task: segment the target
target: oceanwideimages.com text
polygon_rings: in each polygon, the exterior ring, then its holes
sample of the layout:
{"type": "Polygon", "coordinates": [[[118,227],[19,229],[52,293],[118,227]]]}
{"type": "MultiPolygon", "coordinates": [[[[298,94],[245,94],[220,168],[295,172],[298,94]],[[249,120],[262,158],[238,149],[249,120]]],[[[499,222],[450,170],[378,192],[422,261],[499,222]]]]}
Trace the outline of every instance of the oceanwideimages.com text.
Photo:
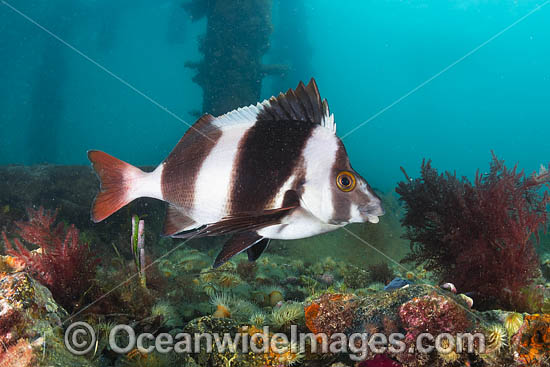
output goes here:
{"type": "MultiPolygon", "coordinates": [[[[404,334],[394,333],[387,335],[380,333],[353,333],[349,335],[338,333],[330,335],[299,332],[296,325],[290,326],[290,335],[283,333],[271,333],[268,326],[258,329],[243,328],[240,332],[231,334],[205,333],[162,333],[155,335],[148,333],[136,333],[130,325],[121,324],[113,327],[108,334],[108,343],[111,350],[117,353],[124,354],[136,349],[143,353],[188,353],[211,352],[252,353],[273,353],[277,354],[292,353],[296,355],[302,354],[306,350],[311,353],[345,353],[355,360],[362,360],[373,354],[388,353],[392,354],[409,353],[421,353],[428,354],[435,350],[442,354],[454,352],[483,353],[485,349],[485,337],[480,333],[473,334],[465,333],[453,335],[446,333],[435,335],[425,333],[418,335],[414,341],[408,340],[404,334]]],[[[72,354],[83,355],[90,353],[97,344],[97,335],[92,326],[84,322],[75,322],[66,329],[64,341],[67,348],[72,354]]]]}

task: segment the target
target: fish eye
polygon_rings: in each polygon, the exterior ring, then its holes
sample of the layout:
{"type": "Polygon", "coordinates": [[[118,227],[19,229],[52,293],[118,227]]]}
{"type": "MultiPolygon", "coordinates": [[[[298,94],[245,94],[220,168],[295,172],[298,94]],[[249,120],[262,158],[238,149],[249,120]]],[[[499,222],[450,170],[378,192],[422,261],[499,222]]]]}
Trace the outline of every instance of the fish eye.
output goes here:
{"type": "Polygon", "coordinates": [[[348,192],[354,189],[356,185],[356,181],[355,177],[351,172],[347,171],[343,171],[338,174],[336,178],[336,182],[338,187],[341,191],[348,192]]]}

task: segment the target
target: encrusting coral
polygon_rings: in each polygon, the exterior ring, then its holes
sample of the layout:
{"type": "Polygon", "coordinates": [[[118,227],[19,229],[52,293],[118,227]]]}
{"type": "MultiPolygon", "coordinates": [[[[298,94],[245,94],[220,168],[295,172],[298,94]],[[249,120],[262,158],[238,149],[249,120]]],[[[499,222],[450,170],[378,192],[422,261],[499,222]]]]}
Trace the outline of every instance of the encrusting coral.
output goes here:
{"type": "Polygon", "coordinates": [[[546,209],[549,202],[548,192],[541,194],[539,189],[550,181],[550,175],[547,171],[527,177],[523,172],[518,172],[515,166],[511,171],[494,154],[488,174],[477,173],[473,184],[465,178],[460,179],[448,172],[440,175],[430,162],[422,162],[420,179],[410,179],[406,174],[406,181],[400,182],[396,190],[407,211],[401,223],[407,228],[405,238],[410,241],[412,251],[404,260],[420,264],[440,278],[440,282],[453,282],[458,289],[477,293],[476,307],[480,309],[501,308],[523,311],[526,307],[520,291],[530,285],[539,274],[537,255],[531,237],[538,237],[538,231],[546,228],[548,216],[546,209]]]}
{"type": "Polygon", "coordinates": [[[91,286],[99,260],[93,254],[88,245],[79,242],[79,231],[73,225],[66,227],[62,221],[55,226],[57,212],[46,210],[42,207],[36,209],[28,208],[27,213],[29,218],[28,222],[15,222],[18,228],[17,233],[25,243],[39,247],[36,251],[30,251],[18,238],[14,239],[15,249],[4,232],[2,235],[8,254],[16,258],[25,264],[25,269],[41,283],[49,288],[57,302],[70,311],[77,308],[79,302],[85,293],[91,286]]]}
{"type": "Polygon", "coordinates": [[[72,355],[63,344],[63,333],[62,322],[68,318],[67,312],[55,302],[50,291],[43,285],[31,277],[25,271],[10,274],[0,273],[0,367],[32,367],[40,365],[76,365],[84,367],[91,366],[86,358],[72,355]]]}
{"type": "MultiPolygon", "coordinates": [[[[418,337],[422,334],[427,333],[435,336],[439,335],[448,334],[453,336],[471,331],[473,325],[468,316],[466,309],[456,299],[449,296],[439,294],[434,291],[424,295],[413,298],[401,305],[398,310],[402,326],[406,332],[404,342],[407,346],[405,351],[396,355],[398,360],[408,366],[419,366],[423,365],[422,359],[431,359],[428,354],[418,352],[414,347],[418,337]],[[410,348],[413,348],[414,353],[409,353],[410,348]]],[[[443,354],[441,350],[436,355],[446,363],[453,363],[462,357],[461,353],[447,345],[448,349],[443,354]]],[[[432,339],[429,343],[433,343],[432,339]]]]}
{"type": "Polygon", "coordinates": [[[24,339],[20,339],[17,343],[8,347],[4,351],[4,346],[0,350],[0,366],[5,367],[31,367],[36,365],[37,358],[33,352],[32,347],[28,341],[24,339]]]}
{"type": "Polygon", "coordinates": [[[434,293],[413,299],[403,304],[399,310],[399,314],[404,327],[407,332],[405,339],[407,341],[414,342],[419,334],[428,332],[434,335],[442,333],[448,333],[453,334],[466,331],[470,325],[465,310],[456,303],[451,301],[446,297],[434,293]]]}

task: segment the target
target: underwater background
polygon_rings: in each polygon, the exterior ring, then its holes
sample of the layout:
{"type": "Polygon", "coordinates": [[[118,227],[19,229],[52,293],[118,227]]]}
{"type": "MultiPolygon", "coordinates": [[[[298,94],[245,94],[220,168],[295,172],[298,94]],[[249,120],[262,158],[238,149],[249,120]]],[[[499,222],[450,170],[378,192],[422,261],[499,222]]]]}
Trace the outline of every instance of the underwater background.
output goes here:
{"type": "MultiPolygon", "coordinates": [[[[289,2],[273,1],[268,48],[263,57],[264,64],[285,64],[291,69],[283,76],[269,76],[262,80],[261,100],[295,87],[299,81],[315,77],[336,118],[338,134],[342,136],[533,9],[541,1],[349,1],[337,4],[324,0],[289,2]]],[[[435,167],[456,169],[459,175],[472,175],[476,168],[486,169],[491,149],[508,162],[519,162],[529,173],[547,161],[549,150],[550,45],[547,9],[541,9],[399,103],[344,139],[355,168],[375,186],[385,190],[391,189],[401,177],[399,165],[414,171],[423,157],[433,158],[435,167]]],[[[7,7],[0,8],[1,93],[0,108],[2,131],[0,146],[0,164],[21,163],[87,164],[86,149],[101,149],[134,164],[156,165],[166,156],[188,127],[7,7]]],[[[184,66],[187,61],[201,61],[197,38],[205,35],[206,18],[194,20],[178,1],[28,1],[12,3],[19,10],[192,125],[202,107],[202,89],[191,80],[196,71],[184,66]]],[[[248,41],[244,35],[237,41],[245,46],[248,41]]]]}
{"type": "Polygon", "coordinates": [[[550,184],[550,0],[363,0],[345,1],[311,0],[118,0],[0,0],[0,346],[0,366],[70,365],[85,366],[272,366],[291,365],[348,367],[405,366],[550,366],[550,237],[547,233],[550,184]],[[186,242],[160,236],[165,214],[163,202],[140,198],[100,224],[91,223],[89,211],[99,187],[85,152],[98,148],[131,164],[152,169],[168,155],[187,129],[203,112],[217,115],[267,99],[314,77],[322,98],[326,98],[354,168],[380,195],[386,212],[378,224],[356,224],[323,235],[292,241],[274,241],[257,263],[249,263],[242,253],[215,272],[210,267],[225,238],[203,238],[186,242]],[[412,338],[422,330],[441,332],[437,325],[450,325],[446,332],[481,331],[491,340],[488,353],[411,355],[393,353],[358,363],[342,355],[313,355],[303,351],[279,356],[269,353],[258,356],[222,354],[145,355],[136,349],[122,355],[113,352],[105,341],[113,325],[127,322],[141,332],[203,331],[234,331],[266,325],[285,333],[293,323],[302,331],[336,333],[401,331],[412,338]],[[89,322],[99,334],[95,350],[82,356],[71,355],[62,344],[69,320],[89,322]],[[145,221],[144,253],[137,248],[139,219],[145,221]],[[422,326],[411,315],[427,316],[422,326]]]}

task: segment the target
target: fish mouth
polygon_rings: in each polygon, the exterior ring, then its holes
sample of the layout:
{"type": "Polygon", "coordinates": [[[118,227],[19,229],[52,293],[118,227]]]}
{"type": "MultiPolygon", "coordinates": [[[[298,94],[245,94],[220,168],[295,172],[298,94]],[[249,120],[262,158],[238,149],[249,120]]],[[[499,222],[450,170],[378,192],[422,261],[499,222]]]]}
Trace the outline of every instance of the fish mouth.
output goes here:
{"type": "Polygon", "coordinates": [[[380,204],[381,203],[372,203],[360,209],[360,212],[366,217],[368,222],[373,223],[375,224],[379,222],[379,216],[381,216],[385,214],[385,210],[383,208],[380,204]]]}
{"type": "Polygon", "coordinates": [[[379,222],[380,222],[380,218],[378,218],[378,216],[370,214],[367,214],[367,220],[369,223],[373,223],[375,224],[379,222]]]}
{"type": "Polygon", "coordinates": [[[371,223],[375,224],[379,222],[379,217],[375,215],[373,215],[367,214],[367,221],[371,223]]]}

